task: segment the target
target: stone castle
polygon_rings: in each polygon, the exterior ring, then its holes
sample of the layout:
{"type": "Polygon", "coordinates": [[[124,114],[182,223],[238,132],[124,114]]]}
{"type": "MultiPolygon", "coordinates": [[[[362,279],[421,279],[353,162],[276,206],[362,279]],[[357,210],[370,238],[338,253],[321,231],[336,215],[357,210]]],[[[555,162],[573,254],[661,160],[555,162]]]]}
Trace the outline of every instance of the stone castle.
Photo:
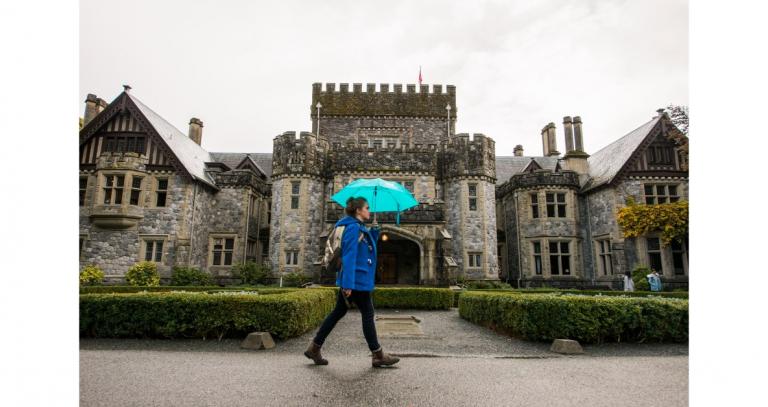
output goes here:
{"type": "Polygon", "coordinates": [[[384,233],[378,248],[377,284],[445,285],[458,279],[507,281],[516,286],[619,287],[622,274],[642,264],[654,267],[673,285],[688,285],[687,242],[663,247],[657,235],[624,239],[616,221],[616,212],[630,198],[650,204],[687,200],[687,140],[661,109],[650,121],[591,155],[584,151],[581,118],[564,117],[565,155],[557,151],[556,126],[550,122],[542,131],[543,156],[524,156],[522,146],[517,145],[512,156],[497,156],[493,139],[482,134],[455,133],[457,112],[455,87],[375,84],[313,84],[310,108],[311,132],[286,132],[274,138],[272,153],[215,153],[202,148],[203,121],[192,117],[185,135],[135,97],[128,86],[110,103],[88,94],[80,140],[80,263],[101,266],[110,282],[121,282],[128,267],[141,260],[155,261],[163,277],[168,278],[174,265],[200,267],[224,283],[232,281],[232,266],[249,260],[268,264],[276,276],[298,271],[317,282],[331,282],[335,279],[319,267],[325,240],[344,210],[329,198],[356,178],[382,178],[402,183],[420,201],[418,206],[401,213],[399,226],[392,212],[376,215],[384,233]]]}

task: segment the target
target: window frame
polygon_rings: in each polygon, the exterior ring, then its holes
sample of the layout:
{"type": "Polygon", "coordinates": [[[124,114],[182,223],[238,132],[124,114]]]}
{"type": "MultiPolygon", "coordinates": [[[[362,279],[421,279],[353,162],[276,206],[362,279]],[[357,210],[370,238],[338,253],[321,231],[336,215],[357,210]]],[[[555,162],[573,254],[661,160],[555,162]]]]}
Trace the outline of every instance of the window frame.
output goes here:
{"type": "Polygon", "coordinates": [[[284,265],[288,267],[294,267],[299,265],[299,254],[300,250],[296,249],[287,249],[284,251],[285,257],[285,261],[284,265]]]}
{"type": "Polygon", "coordinates": [[[79,206],[84,207],[82,206],[86,206],[87,190],[89,181],[89,177],[87,176],[80,176],[79,179],[79,206]],[[81,185],[83,180],[85,181],[85,185],[81,185]]]}
{"type": "Polygon", "coordinates": [[[235,259],[238,237],[236,234],[217,233],[209,235],[208,262],[209,267],[230,267],[235,263],[235,259]],[[215,250],[215,240],[222,239],[222,250],[215,250]],[[219,258],[221,264],[215,264],[214,260],[215,254],[217,251],[221,252],[219,258]],[[232,249],[226,249],[227,245],[227,240],[232,239],[232,249]],[[231,253],[229,265],[226,262],[226,254],[231,253]]]}
{"type": "Polygon", "coordinates": [[[530,206],[530,211],[531,209],[530,218],[533,219],[538,219],[541,217],[540,214],[540,205],[538,201],[538,194],[536,193],[531,193],[529,194],[530,206]]]}
{"type": "Polygon", "coordinates": [[[300,207],[301,182],[302,181],[290,181],[291,188],[290,195],[291,200],[290,201],[290,210],[298,210],[300,207]]]}
{"type": "Polygon", "coordinates": [[[612,262],[613,256],[610,237],[603,238],[595,239],[597,253],[599,274],[603,276],[609,276],[614,274],[613,270],[613,266],[612,262]]]}
{"type": "Polygon", "coordinates": [[[103,181],[100,186],[101,190],[100,202],[104,205],[123,205],[125,188],[125,181],[127,174],[124,172],[110,172],[102,174],[103,181]],[[122,185],[118,185],[118,180],[122,180],[122,185]]]}
{"type": "Polygon", "coordinates": [[[642,184],[643,198],[643,202],[648,205],[653,205],[657,204],[678,202],[682,198],[679,193],[681,185],[680,183],[671,183],[650,182],[642,184]],[[674,188],[676,193],[673,196],[670,192],[670,187],[674,188]],[[659,187],[663,187],[663,194],[659,194],[659,187]],[[651,190],[651,194],[648,194],[649,187],[651,190]],[[659,198],[664,198],[662,203],[659,198]]]}
{"type": "Polygon", "coordinates": [[[664,248],[662,246],[660,237],[656,236],[646,236],[645,238],[647,263],[649,268],[658,272],[659,274],[664,275],[664,254],[663,256],[664,248]],[[658,254],[659,269],[655,267],[652,263],[652,255],[658,254]],[[658,244],[658,248],[652,249],[650,243],[654,239],[658,244]]]}
{"type": "Polygon", "coordinates": [[[154,176],[154,208],[166,208],[168,203],[168,197],[171,185],[170,177],[158,176],[154,176]],[[160,194],[164,194],[163,197],[163,205],[158,205],[159,201],[160,194]],[[160,185],[161,181],[166,181],[165,189],[160,189],[160,185]]]}
{"type": "Polygon", "coordinates": [[[164,264],[168,250],[168,235],[159,235],[147,234],[145,235],[139,235],[140,244],[139,247],[139,255],[138,259],[141,261],[151,261],[160,265],[164,264]],[[151,255],[151,259],[147,260],[146,256],[148,247],[150,242],[152,243],[151,255]],[[160,244],[160,249],[158,254],[157,245],[158,241],[160,244]],[[159,253],[160,259],[156,260],[159,253]]]}
{"type": "Polygon", "coordinates": [[[545,192],[545,202],[547,218],[558,218],[563,219],[568,218],[568,212],[567,208],[568,200],[567,193],[562,191],[552,191],[548,192],[545,192]],[[559,200],[561,196],[563,200],[559,200]],[[550,201],[550,196],[553,199],[550,201]]]}
{"type": "Polygon", "coordinates": [[[476,251],[469,252],[468,250],[467,255],[467,269],[482,269],[482,252],[476,251]]]}
{"type": "Polygon", "coordinates": [[[478,183],[475,182],[471,183],[467,183],[468,201],[468,205],[469,211],[477,211],[478,186],[478,183]]]}
{"type": "Polygon", "coordinates": [[[533,265],[533,276],[544,276],[543,256],[542,241],[540,240],[535,240],[531,241],[532,245],[531,251],[532,249],[533,265]],[[536,248],[538,244],[538,252],[536,248]]]}
{"type": "Polygon", "coordinates": [[[135,175],[131,174],[131,184],[129,190],[130,190],[128,204],[135,206],[142,206],[142,202],[144,181],[145,177],[140,175],[135,175]],[[138,187],[135,187],[135,181],[137,178],[140,182],[138,187]],[[136,193],[136,204],[133,203],[134,199],[134,193],[136,193]]]}
{"type": "Polygon", "coordinates": [[[572,259],[574,254],[571,250],[571,244],[572,240],[558,239],[547,239],[547,254],[549,258],[549,270],[550,276],[570,276],[574,275],[572,259]],[[553,257],[557,257],[557,273],[553,273],[553,267],[552,265],[553,257]],[[568,256],[568,268],[563,267],[564,264],[562,258],[568,256]],[[564,242],[567,246],[567,252],[562,252],[562,245],[564,242]],[[555,244],[557,251],[553,253],[552,250],[552,244],[555,244]],[[568,273],[564,272],[568,269],[568,273]]]}

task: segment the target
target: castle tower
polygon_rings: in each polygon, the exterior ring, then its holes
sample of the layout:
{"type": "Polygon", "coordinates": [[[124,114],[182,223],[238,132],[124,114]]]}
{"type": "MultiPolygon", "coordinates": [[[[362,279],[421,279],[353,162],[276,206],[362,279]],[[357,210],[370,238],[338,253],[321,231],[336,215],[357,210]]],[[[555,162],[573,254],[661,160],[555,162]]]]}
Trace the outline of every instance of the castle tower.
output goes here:
{"type": "Polygon", "coordinates": [[[314,262],[321,254],[319,241],[315,238],[321,234],[325,200],[323,174],[328,149],[327,142],[308,132],[301,132],[297,139],[296,132],[286,132],[274,138],[273,145],[272,186],[272,215],[270,229],[270,238],[269,255],[272,271],[281,274],[293,272],[310,272],[314,262]]]}
{"type": "Polygon", "coordinates": [[[467,133],[462,133],[452,137],[443,155],[441,169],[445,192],[445,201],[452,203],[446,206],[446,227],[452,235],[457,237],[451,241],[453,256],[459,264],[459,268],[467,279],[498,279],[497,241],[495,199],[495,142],[482,134],[474,134],[472,141],[467,133]]]}

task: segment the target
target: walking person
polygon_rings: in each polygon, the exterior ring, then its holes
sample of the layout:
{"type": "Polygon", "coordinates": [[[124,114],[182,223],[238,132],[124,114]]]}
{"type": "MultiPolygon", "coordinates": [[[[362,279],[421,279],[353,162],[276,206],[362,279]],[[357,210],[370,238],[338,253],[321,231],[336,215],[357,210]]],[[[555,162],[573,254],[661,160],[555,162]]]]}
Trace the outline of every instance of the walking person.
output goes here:
{"type": "Polygon", "coordinates": [[[336,305],[332,312],[326,317],[304,355],[319,365],[327,365],[328,361],[321,356],[321,348],[325,340],[340,319],[346,315],[348,308],[347,301],[356,303],[362,317],[362,329],[368,346],[372,354],[372,366],[377,367],[394,365],[400,359],[384,353],[378,341],[374,320],[374,311],[372,297],[377,260],[376,244],[378,240],[380,231],[378,227],[370,229],[363,224],[370,218],[369,204],[365,198],[352,197],[347,200],[345,210],[346,216],[337,222],[335,226],[345,226],[341,240],[341,267],[335,283],[339,288],[336,305]]]}

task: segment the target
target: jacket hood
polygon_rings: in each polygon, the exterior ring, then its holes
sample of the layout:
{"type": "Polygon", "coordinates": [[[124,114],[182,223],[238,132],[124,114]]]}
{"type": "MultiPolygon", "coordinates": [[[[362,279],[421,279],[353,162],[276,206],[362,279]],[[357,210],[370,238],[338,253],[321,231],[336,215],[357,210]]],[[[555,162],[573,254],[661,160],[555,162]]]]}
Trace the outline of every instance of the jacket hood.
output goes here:
{"type": "Polygon", "coordinates": [[[339,226],[344,225],[344,226],[355,223],[358,223],[363,224],[358,219],[352,216],[346,215],[346,216],[342,218],[337,222],[335,226],[339,226]]]}

